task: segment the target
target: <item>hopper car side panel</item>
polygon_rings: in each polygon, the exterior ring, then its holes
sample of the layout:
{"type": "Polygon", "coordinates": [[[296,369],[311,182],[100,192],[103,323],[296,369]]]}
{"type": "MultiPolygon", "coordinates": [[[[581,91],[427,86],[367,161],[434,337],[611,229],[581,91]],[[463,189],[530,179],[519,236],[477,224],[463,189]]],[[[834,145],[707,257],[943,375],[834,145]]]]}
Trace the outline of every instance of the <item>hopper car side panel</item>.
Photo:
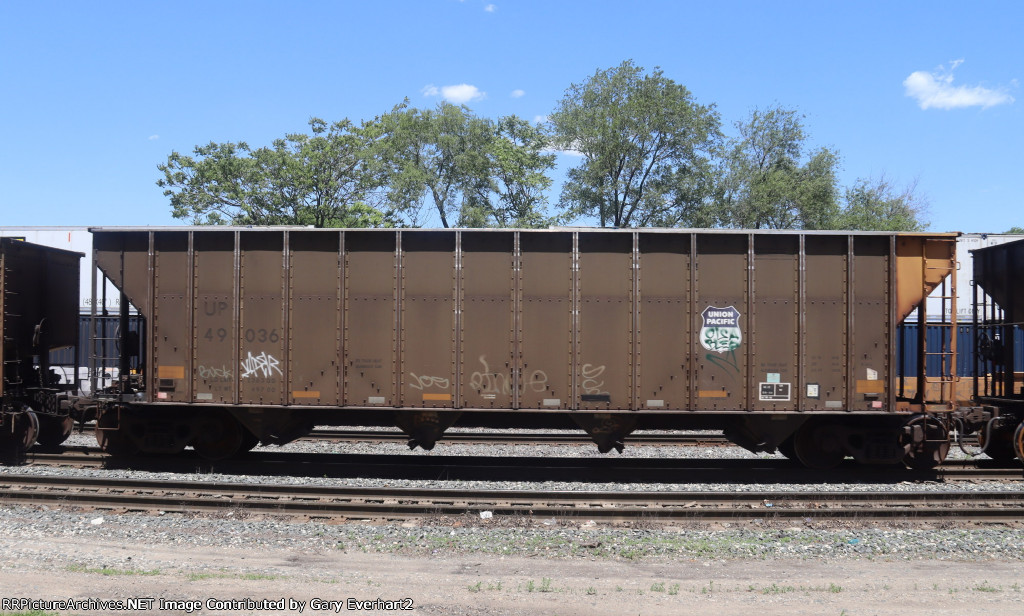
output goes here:
{"type": "Polygon", "coordinates": [[[804,411],[833,411],[844,408],[852,403],[846,397],[849,360],[845,350],[849,343],[849,323],[847,307],[849,302],[848,263],[851,250],[850,242],[808,235],[805,239],[804,273],[803,292],[806,298],[799,318],[802,325],[803,354],[801,391],[807,394],[801,398],[804,411]]]}
{"type": "Polygon", "coordinates": [[[634,247],[634,234],[593,235],[577,235],[577,320],[574,331],[577,342],[574,349],[574,359],[577,390],[572,398],[579,401],[577,408],[597,411],[611,409],[636,408],[634,367],[636,363],[636,354],[633,344],[636,326],[634,247]]]}
{"type": "Polygon", "coordinates": [[[741,235],[714,236],[701,234],[696,237],[697,245],[696,277],[692,281],[695,298],[694,311],[688,315],[691,330],[697,332],[698,342],[696,349],[698,353],[695,382],[690,385],[696,392],[696,411],[726,411],[749,408],[750,390],[748,351],[750,349],[751,317],[748,301],[751,297],[750,290],[749,237],[741,235]]]}
{"type": "Polygon", "coordinates": [[[695,369],[696,345],[696,332],[689,316],[693,314],[691,283],[696,262],[691,253],[693,239],[690,235],[674,236],[662,234],[642,233],[638,235],[637,290],[637,378],[638,388],[636,405],[638,409],[661,410],[667,408],[695,408],[695,392],[691,386],[691,376],[695,369]]]}
{"type": "Polygon", "coordinates": [[[756,396],[750,402],[752,409],[762,411],[796,411],[804,396],[797,394],[802,391],[800,384],[800,345],[802,329],[799,322],[800,288],[800,236],[755,236],[754,246],[753,291],[754,302],[751,308],[751,355],[754,359],[752,373],[755,377],[756,396]]]}
{"type": "MultiPolygon", "coordinates": [[[[287,279],[289,273],[288,254],[284,250],[283,237],[277,234],[270,236],[242,236],[240,244],[238,287],[242,299],[238,312],[239,369],[238,374],[239,405],[283,405],[286,401],[286,385],[290,379],[288,372],[286,309],[285,298],[287,279]]],[[[332,327],[325,343],[329,346],[332,327]]]]}
{"type": "Polygon", "coordinates": [[[574,234],[567,232],[558,232],[550,234],[520,234],[518,284],[519,304],[518,347],[515,371],[513,375],[513,387],[519,390],[519,409],[567,409],[572,407],[574,387],[572,375],[576,359],[575,346],[577,336],[574,292],[577,278],[574,268],[574,234]]]}
{"type": "MultiPolygon", "coordinates": [[[[223,405],[370,407],[424,409],[503,409],[623,411],[784,412],[811,411],[875,412],[896,410],[893,389],[897,292],[892,272],[899,249],[894,235],[681,232],[307,231],[218,230],[125,232],[98,231],[98,263],[151,321],[149,401],[223,405]],[[151,259],[153,275],[139,276],[151,259]]],[[[916,305],[930,288],[918,281],[916,305]]],[[[925,238],[909,236],[898,241],[922,242],[925,238]]]]}
{"type": "MultiPolygon", "coordinates": [[[[288,295],[288,346],[287,350],[289,383],[286,389],[290,404],[326,406],[339,406],[343,404],[342,340],[345,324],[343,318],[342,301],[345,284],[343,263],[344,255],[341,235],[292,232],[292,242],[303,246],[303,250],[289,250],[287,271],[289,284],[288,295]],[[325,276],[323,272],[339,272],[338,276],[325,276]]],[[[282,335],[284,330],[275,333],[282,335]]]]}
{"type": "MultiPolygon", "coordinates": [[[[196,397],[196,381],[206,384],[203,391],[222,402],[231,388],[222,383],[217,399],[211,392],[219,380],[208,375],[209,362],[196,364],[193,352],[200,350],[193,342],[194,297],[191,292],[192,276],[191,254],[187,235],[162,235],[154,238],[153,270],[160,273],[153,280],[152,336],[153,364],[158,367],[150,386],[157,399],[176,402],[189,402],[196,397]]],[[[207,298],[202,299],[197,311],[201,316],[217,306],[207,298]]],[[[221,303],[226,306],[226,299],[220,299],[221,303]]]]}
{"type": "MultiPolygon", "coordinates": [[[[165,452],[194,441],[207,453],[230,449],[240,440],[232,416],[264,442],[287,442],[317,422],[395,424],[410,434],[410,444],[429,448],[452,423],[498,425],[580,425],[605,452],[638,427],[705,427],[725,429],[736,442],[757,450],[773,449],[815,414],[825,418],[803,444],[840,440],[868,443],[871,421],[853,423],[849,417],[893,417],[882,426],[885,453],[849,452],[860,459],[893,461],[903,455],[895,433],[911,413],[952,411],[949,388],[924,386],[911,398],[899,398],[894,365],[897,326],[953,268],[956,234],[675,231],[355,230],[190,228],[96,230],[96,263],[148,321],[144,384],[103,428],[110,439],[156,429],[156,412],[170,428],[167,434],[135,439],[160,442],[165,452]]],[[[804,456],[818,466],[830,463],[835,455],[818,451],[804,456]]]]}
{"type": "Polygon", "coordinates": [[[460,254],[456,249],[457,234],[413,235],[403,238],[398,269],[400,292],[399,312],[401,320],[397,327],[400,334],[400,362],[398,370],[401,396],[397,406],[445,409],[458,408],[462,381],[457,376],[458,321],[457,260],[460,254]]]}
{"type": "MultiPolygon", "coordinates": [[[[192,270],[186,273],[191,282],[192,312],[185,315],[185,322],[191,317],[191,328],[178,329],[181,322],[177,316],[168,329],[182,338],[181,344],[161,333],[161,314],[156,312],[153,325],[156,338],[153,356],[160,388],[157,399],[163,394],[188,397],[191,388],[191,401],[237,405],[241,399],[239,394],[240,374],[243,368],[240,355],[241,345],[239,328],[241,314],[246,297],[240,294],[238,283],[242,275],[235,248],[237,237],[229,231],[194,236],[192,255],[192,270]],[[168,352],[175,353],[172,360],[165,356],[168,352]]],[[[275,271],[265,272],[265,276],[278,277],[280,270],[279,265],[275,271]]],[[[157,277],[163,271],[158,260],[155,269],[157,277]]]]}
{"type": "Polygon", "coordinates": [[[854,260],[851,274],[854,299],[849,307],[851,326],[848,339],[847,353],[851,361],[847,384],[849,395],[848,408],[859,410],[874,410],[892,407],[887,394],[892,391],[892,374],[890,370],[895,351],[894,332],[897,324],[890,303],[893,299],[889,283],[890,262],[893,256],[888,237],[854,237],[854,260]]]}
{"type": "MultiPolygon", "coordinates": [[[[514,387],[513,373],[517,371],[519,338],[516,334],[520,321],[518,308],[521,302],[518,292],[519,287],[518,262],[514,259],[516,235],[463,234],[461,248],[459,299],[461,310],[458,333],[459,371],[455,382],[462,384],[460,401],[464,407],[486,409],[517,408],[521,391],[514,387]]],[[[531,386],[541,387],[541,383],[530,380],[531,386]]]]}
{"type": "MultiPolygon", "coordinates": [[[[376,406],[394,407],[399,405],[397,330],[399,325],[397,306],[397,234],[353,233],[345,234],[345,269],[341,274],[345,281],[345,307],[342,318],[345,324],[345,332],[342,362],[345,367],[344,400],[346,406],[376,406]]],[[[322,335],[329,335],[323,327],[317,327],[322,335]]],[[[332,276],[336,274],[323,272],[319,275],[332,276]]]]}

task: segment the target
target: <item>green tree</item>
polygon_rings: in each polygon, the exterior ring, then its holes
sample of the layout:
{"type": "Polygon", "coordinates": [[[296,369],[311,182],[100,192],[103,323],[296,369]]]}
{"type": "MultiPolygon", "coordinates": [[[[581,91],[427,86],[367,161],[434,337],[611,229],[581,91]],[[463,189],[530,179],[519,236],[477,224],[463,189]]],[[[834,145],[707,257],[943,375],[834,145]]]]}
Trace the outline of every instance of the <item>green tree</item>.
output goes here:
{"type": "Polygon", "coordinates": [[[555,165],[555,154],[545,152],[549,142],[542,128],[516,116],[500,117],[494,128],[494,136],[489,148],[489,154],[495,199],[486,201],[487,214],[484,218],[484,226],[535,228],[548,226],[552,220],[546,215],[547,205],[546,192],[553,182],[547,174],[555,165]]]}
{"type": "Polygon", "coordinates": [[[806,144],[807,139],[802,116],[795,111],[776,106],[763,111],[754,109],[747,121],[735,123],[739,135],[731,141],[716,213],[720,226],[759,229],[830,229],[839,211],[836,171],[838,166],[838,154],[826,148],[808,151],[806,144]]]}
{"type": "Polygon", "coordinates": [[[267,147],[252,150],[245,142],[212,143],[194,148],[193,157],[172,152],[165,163],[157,166],[164,176],[157,183],[170,199],[173,217],[197,224],[311,225],[317,227],[370,227],[393,226],[401,223],[400,213],[390,208],[379,209],[373,205],[379,183],[367,170],[364,137],[347,119],[330,125],[315,117],[308,122],[313,134],[290,134],[267,147]]]}
{"type": "Polygon", "coordinates": [[[367,134],[374,139],[374,152],[379,176],[386,185],[390,202],[409,204],[412,222],[417,224],[425,206],[432,205],[444,228],[477,223],[482,203],[490,189],[488,151],[493,131],[490,121],[476,116],[466,107],[443,102],[431,110],[410,109],[406,101],[367,124],[367,134]]]}
{"type": "Polygon", "coordinates": [[[1016,226],[1015,226],[1004,232],[1007,234],[1024,234],[1024,227],[1016,226]]]}
{"type": "Polygon", "coordinates": [[[714,107],[698,105],[685,87],[666,77],[658,67],[649,75],[631,61],[625,61],[617,67],[598,71],[584,83],[571,85],[549,119],[555,145],[563,150],[579,152],[584,159],[581,165],[569,171],[561,195],[560,204],[569,219],[581,216],[593,216],[604,227],[648,226],[682,221],[704,201],[709,186],[706,179],[711,167],[711,158],[720,137],[720,120],[714,107]]]}
{"type": "Polygon", "coordinates": [[[922,218],[927,213],[928,203],[926,198],[916,193],[916,181],[903,188],[898,187],[883,176],[877,179],[858,179],[854,185],[846,189],[844,206],[831,227],[837,229],[916,232],[926,230],[927,224],[922,218]]]}

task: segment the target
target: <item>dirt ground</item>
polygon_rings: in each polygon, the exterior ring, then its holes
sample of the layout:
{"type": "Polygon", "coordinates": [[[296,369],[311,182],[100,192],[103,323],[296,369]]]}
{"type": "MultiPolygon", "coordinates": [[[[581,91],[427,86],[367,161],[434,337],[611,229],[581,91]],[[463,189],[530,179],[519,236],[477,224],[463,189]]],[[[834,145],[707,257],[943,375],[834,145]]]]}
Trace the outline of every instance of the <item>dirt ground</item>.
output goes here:
{"type": "MultiPolygon", "coordinates": [[[[12,549],[0,565],[0,597],[30,599],[101,599],[153,598],[153,606],[144,613],[262,614],[367,612],[390,614],[516,615],[549,614],[572,615],[661,615],[711,612],[718,616],[762,613],[795,615],[942,614],[1024,614],[1024,562],[852,559],[827,559],[636,561],[485,556],[406,556],[335,550],[319,552],[279,548],[254,552],[227,548],[190,548],[187,554],[168,546],[149,547],[104,540],[59,538],[35,555],[12,549]],[[133,569],[75,566],[82,562],[125,562],[130,555],[133,569]],[[209,601],[243,600],[235,609],[219,609],[209,601]],[[244,604],[244,600],[275,602],[262,605],[244,604]]],[[[59,612],[90,614],[123,613],[95,604],[59,612]]],[[[20,605],[0,605],[0,613],[13,612],[20,605]]]]}

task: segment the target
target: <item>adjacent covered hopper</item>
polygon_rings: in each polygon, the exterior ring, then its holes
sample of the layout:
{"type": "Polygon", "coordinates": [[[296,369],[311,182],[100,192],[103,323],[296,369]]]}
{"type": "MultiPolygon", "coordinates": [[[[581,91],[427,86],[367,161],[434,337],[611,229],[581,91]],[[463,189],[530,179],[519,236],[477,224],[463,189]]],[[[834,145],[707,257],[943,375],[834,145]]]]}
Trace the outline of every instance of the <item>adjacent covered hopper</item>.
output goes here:
{"type": "Polygon", "coordinates": [[[1024,240],[996,245],[972,251],[974,258],[974,279],[976,284],[992,298],[998,308],[1003,311],[1006,320],[1018,323],[1024,323],[1024,240]]]}
{"type": "Polygon", "coordinates": [[[79,287],[79,270],[82,254],[29,243],[12,237],[0,238],[0,311],[2,315],[0,357],[4,377],[0,380],[0,397],[26,386],[40,387],[40,370],[46,372],[45,364],[50,351],[73,346],[78,342],[77,322],[79,287]]]}

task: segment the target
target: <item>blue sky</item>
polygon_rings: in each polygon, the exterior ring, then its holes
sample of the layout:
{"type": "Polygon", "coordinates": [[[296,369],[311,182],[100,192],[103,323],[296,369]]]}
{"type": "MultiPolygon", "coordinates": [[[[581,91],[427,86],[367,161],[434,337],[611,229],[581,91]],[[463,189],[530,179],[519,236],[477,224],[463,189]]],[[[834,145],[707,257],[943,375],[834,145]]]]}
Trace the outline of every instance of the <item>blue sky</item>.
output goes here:
{"type": "MultiPolygon", "coordinates": [[[[407,97],[414,106],[429,107],[446,97],[490,118],[513,113],[532,120],[550,113],[569,85],[629,58],[686,86],[698,102],[716,105],[727,133],[753,109],[777,104],[803,112],[811,145],[837,148],[842,158],[842,183],[883,174],[901,186],[914,181],[931,203],[928,218],[934,231],[1000,232],[1024,222],[1024,90],[1024,2],[753,2],[585,1],[445,0],[298,2],[76,2],[0,0],[0,223],[4,225],[177,225],[159,186],[157,165],[173,150],[184,152],[209,141],[245,141],[259,147],[287,133],[305,131],[310,116],[358,121],[379,115],[407,97]]],[[[561,171],[578,162],[567,156],[560,159],[561,171]]]]}

